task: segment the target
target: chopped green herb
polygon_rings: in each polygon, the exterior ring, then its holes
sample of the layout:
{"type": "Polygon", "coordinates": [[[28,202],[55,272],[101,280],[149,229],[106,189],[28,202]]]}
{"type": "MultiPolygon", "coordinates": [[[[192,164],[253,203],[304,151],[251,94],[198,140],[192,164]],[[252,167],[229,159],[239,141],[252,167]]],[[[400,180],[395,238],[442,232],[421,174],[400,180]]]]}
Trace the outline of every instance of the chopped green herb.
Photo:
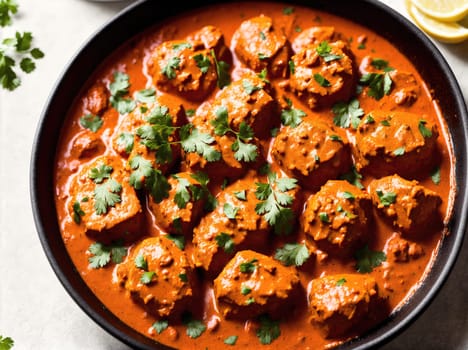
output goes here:
{"type": "Polygon", "coordinates": [[[215,63],[218,78],[217,80],[217,84],[220,89],[221,89],[230,84],[231,82],[231,78],[229,73],[230,65],[224,61],[218,61],[215,54],[214,50],[210,50],[215,63]]]}
{"type": "Polygon", "coordinates": [[[119,146],[123,147],[126,153],[130,154],[133,149],[134,145],[134,140],[135,138],[133,134],[126,132],[122,132],[119,136],[116,141],[119,146]]]}
{"type": "Polygon", "coordinates": [[[229,203],[225,203],[223,207],[223,211],[226,216],[230,219],[235,219],[236,217],[236,215],[239,209],[238,207],[234,207],[233,205],[229,203]]]}
{"type": "Polygon", "coordinates": [[[80,118],[80,125],[85,128],[91,130],[92,132],[96,132],[100,129],[103,124],[103,121],[101,117],[96,115],[90,114],[86,114],[80,118]]]}
{"type": "Polygon", "coordinates": [[[360,273],[368,273],[372,272],[373,268],[380,266],[382,262],[386,261],[386,254],[381,251],[375,251],[369,250],[368,244],[364,246],[364,247],[355,252],[355,258],[357,261],[356,266],[356,270],[360,273]]]}
{"type": "Polygon", "coordinates": [[[272,137],[276,137],[279,131],[279,128],[272,128],[270,131],[271,138],[272,137]]]}
{"type": "Polygon", "coordinates": [[[224,343],[228,345],[235,345],[237,341],[238,337],[239,336],[233,335],[231,336],[230,336],[225,339],[224,338],[224,343]]]}
{"type": "Polygon", "coordinates": [[[315,81],[321,86],[324,87],[330,87],[331,85],[331,83],[325,78],[320,74],[319,73],[315,73],[313,76],[315,81]]]}
{"type": "Polygon", "coordinates": [[[241,288],[241,293],[242,295],[246,295],[250,293],[251,293],[252,289],[244,285],[242,285],[241,288]]]}
{"type": "Polygon", "coordinates": [[[178,183],[176,188],[176,192],[174,196],[174,201],[180,209],[181,209],[185,208],[187,204],[191,199],[191,192],[188,190],[194,188],[187,179],[180,177],[176,175],[173,175],[174,178],[177,179],[178,183]]]}
{"type": "Polygon", "coordinates": [[[88,172],[88,177],[98,184],[102,183],[104,180],[110,178],[111,172],[112,174],[113,169],[112,167],[105,164],[101,164],[100,166],[90,169],[89,174],[88,172]]]}
{"type": "Polygon", "coordinates": [[[149,270],[148,269],[148,264],[146,258],[141,254],[140,254],[135,258],[134,263],[136,267],[145,271],[149,270]]]}
{"type": "Polygon", "coordinates": [[[256,334],[260,341],[262,345],[270,344],[279,337],[281,333],[278,321],[273,320],[267,315],[261,315],[259,318],[260,326],[256,333],[256,334]]]}
{"type": "Polygon", "coordinates": [[[334,135],[330,135],[330,138],[332,141],[341,142],[343,141],[341,137],[338,135],[332,134],[334,135]]]}
{"type": "Polygon", "coordinates": [[[85,215],[85,213],[82,209],[79,202],[77,201],[75,201],[73,205],[73,219],[75,223],[80,224],[81,222],[81,217],[85,215]]]}
{"type": "Polygon", "coordinates": [[[434,184],[439,185],[441,180],[440,171],[440,167],[436,167],[431,173],[431,180],[432,180],[434,184]]]}
{"type": "Polygon", "coordinates": [[[366,44],[364,43],[358,43],[360,44],[356,47],[360,50],[362,50],[366,48],[366,44]]]}
{"type": "Polygon", "coordinates": [[[255,303],[255,301],[254,297],[249,297],[246,301],[245,303],[246,305],[250,305],[254,303],[255,303]]]}
{"type": "Polygon", "coordinates": [[[193,117],[195,115],[196,111],[195,109],[187,109],[186,111],[186,115],[189,117],[193,117]]]}
{"type": "Polygon", "coordinates": [[[216,236],[215,239],[217,243],[218,247],[222,248],[225,252],[229,254],[233,252],[235,248],[235,244],[231,236],[223,232],[222,232],[216,236]]]}
{"type": "Polygon", "coordinates": [[[302,32],[302,28],[300,26],[296,25],[294,29],[295,31],[295,32],[299,33],[302,32]]]}
{"type": "Polygon", "coordinates": [[[154,328],[158,334],[160,334],[165,330],[167,329],[169,325],[168,320],[164,319],[160,319],[162,320],[159,320],[154,323],[153,322],[152,328],[154,328]]]}
{"type": "Polygon", "coordinates": [[[323,58],[325,62],[330,62],[334,60],[338,60],[342,58],[344,56],[334,54],[331,52],[332,48],[331,47],[328,43],[327,41],[323,41],[317,46],[316,51],[319,55],[319,56],[323,58]]]}
{"type": "Polygon", "coordinates": [[[109,208],[115,206],[116,204],[121,202],[121,197],[119,193],[122,191],[122,185],[113,179],[109,179],[103,184],[96,185],[94,192],[94,201],[95,199],[94,207],[96,214],[101,215],[106,214],[109,208]]]}
{"type": "Polygon", "coordinates": [[[266,36],[264,32],[262,30],[260,33],[260,37],[262,40],[266,40],[266,36]]]}
{"type": "Polygon", "coordinates": [[[281,112],[281,120],[283,125],[289,126],[293,128],[297,127],[302,121],[302,120],[307,114],[303,111],[299,109],[293,108],[292,107],[288,109],[283,109],[281,112]]]}
{"type": "Polygon", "coordinates": [[[201,132],[197,128],[190,124],[186,124],[181,128],[180,133],[181,145],[185,152],[192,153],[196,153],[200,155],[204,158],[209,162],[217,161],[221,159],[221,152],[217,151],[211,144],[215,142],[215,140],[210,134],[201,132]]]}
{"type": "Polygon", "coordinates": [[[101,243],[97,242],[90,245],[88,252],[93,255],[87,259],[89,263],[91,268],[96,269],[101,268],[107,265],[111,261],[116,264],[121,263],[123,259],[127,254],[127,248],[123,246],[121,241],[115,241],[109,245],[105,245],[101,243]]]}
{"type": "Polygon", "coordinates": [[[248,95],[250,95],[254,92],[262,89],[262,86],[257,86],[253,85],[251,80],[247,79],[243,79],[242,82],[243,87],[245,91],[248,95]]]}
{"type": "Polygon", "coordinates": [[[179,52],[185,49],[191,49],[192,47],[192,45],[190,43],[186,42],[180,42],[182,43],[177,43],[172,46],[173,50],[177,52],[179,52]]]}
{"type": "Polygon", "coordinates": [[[332,110],[335,116],[333,120],[335,125],[345,128],[347,128],[351,125],[356,130],[361,120],[360,117],[364,116],[364,111],[360,107],[359,101],[355,98],[348,103],[344,102],[338,102],[333,106],[332,110]]]}
{"type": "Polygon", "coordinates": [[[269,58],[269,56],[263,53],[258,53],[258,56],[259,60],[265,60],[269,58]]]}
{"type": "Polygon", "coordinates": [[[180,64],[181,60],[179,57],[175,56],[173,57],[172,57],[167,61],[166,65],[161,67],[162,74],[163,74],[170,80],[175,79],[176,77],[176,69],[178,69],[180,64]]]}
{"type": "Polygon", "coordinates": [[[372,115],[370,114],[366,117],[365,122],[365,124],[370,124],[375,122],[375,121],[372,115]]]}
{"type": "Polygon", "coordinates": [[[364,187],[360,180],[361,178],[362,180],[362,175],[358,173],[355,166],[353,164],[351,171],[342,175],[340,178],[340,179],[345,180],[354,185],[360,189],[363,189],[364,187]]]}
{"type": "Polygon", "coordinates": [[[295,12],[295,8],[293,7],[286,7],[284,8],[283,9],[283,14],[288,15],[290,15],[294,13],[295,12]]]}
{"type": "Polygon", "coordinates": [[[154,103],[156,100],[156,92],[154,88],[150,88],[141,90],[135,92],[135,98],[138,102],[150,104],[150,103],[154,103]]]}
{"type": "MultiPolygon", "coordinates": [[[[3,27],[11,25],[12,21],[12,16],[16,14],[18,11],[18,4],[16,0],[1,0],[0,3],[0,26],[3,27]]],[[[1,335],[0,337],[0,341],[2,339],[1,335]]]]}
{"type": "Polygon", "coordinates": [[[182,250],[184,250],[185,246],[185,238],[183,235],[167,234],[165,237],[174,242],[177,247],[182,250]]]}
{"type": "Polygon", "coordinates": [[[309,258],[310,254],[305,244],[293,243],[288,243],[281,248],[277,249],[275,255],[275,259],[281,261],[284,265],[288,266],[292,265],[299,266],[303,265],[309,258]]]}
{"type": "Polygon", "coordinates": [[[204,325],[202,321],[194,319],[190,313],[187,312],[183,314],[182,319],[183,324],[186,325],[187,329],[186,330],[186,334],[191,338],[197,338],[206,330],[206,326],[204,325]]]}
{"type": "Polygon", "coordinates": [[[188,277],[186,273],[180,273],[179,276],[180,280],[185,283],[189,282],[188,281],[188,277]]]}
{"type": "Polygon", "coordinates": [[[109,86],[109,90],[111,94],[110,100],[111,104],[120,114],[124,114],[129,113],[134,110],[136,106],[136,102],[128,98],[124,98],[124,96],[128,95],[130,86],[129,79],[128,75],[120,71],[116,71],[113,75],[114,80],[109,86]]]}
{"type": "Polygon", "coordinates": [[[261,72],[256,75],[264,82],[268,84],[271,82],[267,79],[267,75],[268,73],[267,68],[263,68],[261,72]]]}
{"type": "Polygon", "coordinates": [[[255,258],[251,260],[240,264],[240,271],[243,273],[251,273],[255,271],[256,267],[255,263],[259,261],[255,258]]]}
{"type": "Polygon", "coordinates": [[[295,74],[295,64],[293,60],[289,60],[288,63],[289,69],[291,74],[295,74]]]}
{"type": "Polygon", "coordinates": [[[352,193],[348,191],[344,191],[342,196],[343,196],[344,199],[353,200],[355,199],[354,193],[353,195],[352,193]]]}
{"type": "Polygon", "coordinates": [[[146,285],[146,284],[150,284],[155,276],[156,276],[156,273],[153,271],[146,271],[141,275],[140,280],[140,282],[146,285]]]}
{"type": "Polygon", "coordinates": [[[401,147],[400,147],[394,150],[393,153],[396,156],[401,156],[405,154],[405,147],[403,146],[401,147]]]}
{"type": "Polygon", "coordinates": [[[137,190],[145,188],[150,192],[154,200],[158,203],[169,196],[170,185],[159,169],[153,169],[151,162],[138,155],[129,160],[130,167],[134,171],[130,174],[129,183],[137,190]]]}
{"type": "Polygon", "coordinates": [[[198,68],[200,68],[200,71],[205,74],[206,73],[207,73],[211,64],[209,57],[202,54],[198,54],[192,57],[194,59],[196,63],[198,68]]]}
{"type": "Polygon", "coordinates": [[[234,192],[235,197],[240,200],[244,201],[248,200],[246,198],[246,190],[240,190],[242,191],[238,191],[234,192]]]}
{"type": "MultiPolygon", "coordinates": [[[[4,337],[0,335],[0,350],[8,350],[12,349],[14,345],[14,341],[12,338],[8,337],[4,337]]],[[[0,15],[1,17],[1,13],[0,11],[0,15]]],[[[0,20],[1,22],[1,18],[0,16],[0,20]]]]}
{"type": "Polygon", "coordinates": [[[337,286],[342,286],[348,281],[344,278],[339,278],[341,279],[337,280],[336,285],[337,286]]]}
{"type": "Polygon", "coordinates": [[[390,121],[387,119],[385,119],[381,121],[380,124],[384,126],[388,126],[386,127],[390,126],[390,121]]]}
{"type": "Polygon", "coordinates": [[[380,73],[369,73],[362,76],[359,81],[362,84],[369,87],[368,94],[369,96],[375,98],[373,99],[379,100],[385,95],[389,94],[391,90],[393,82],[389,74],[387,73],[382,74],[380,73]]]}
{"type": "Polygon", "coordinates": [[[371,61],[371,65],[377,69],[387,72],[394,70],[394,68],[390,67],[388,61],[381,59],[374,59],[371,61]]]}
{"type": "Polygon", "coordinates": [[[383,191],[379,190],[376,191],[376,192],[378,196],[381,203],[385,206],[389,206],[394,203],[395,203],[397,194],[393,192],[388,192],[384,193],[383,191]]]}
{"type": "Polygon", "coordinates": [[[428,138],[432,137],[432,131],[426,127],[426,123],[427,123],[425,120],[421,119],[420,121],[419,119],[418,127],[421,134],[424,138],[428,138]]]}
{"type": "Polygon", "coordinates": [[[322,212],[318,214],[320,221],[324,223],[330,223],[330,220],[328,214],[326,212],[322,212]]]}

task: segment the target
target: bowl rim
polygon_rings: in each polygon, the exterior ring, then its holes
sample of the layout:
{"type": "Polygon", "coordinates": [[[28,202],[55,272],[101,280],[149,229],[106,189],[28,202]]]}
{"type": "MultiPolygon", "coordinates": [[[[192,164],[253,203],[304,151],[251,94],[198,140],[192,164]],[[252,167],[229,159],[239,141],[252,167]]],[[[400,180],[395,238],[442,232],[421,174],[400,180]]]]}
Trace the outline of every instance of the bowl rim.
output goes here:
{"type": "MultiPolygon", "coordinates": [[[[65,249],[63,241],[58,242],[52,238],[49,230],[55,227],[61,238],[53,195],[53,176],[48,179],[47,174],[53,174],[53,166],[50,170],[45,166],[55,164],[55,154],[58,138],[51,137],[49,131],[52,123],[56,137],[63,123],[57,115],[56,101],[65,97],[71,104],[77,93],[63,93],[62,88],[69,81],[78,80],[87,81],[76,73],[76,67],[81,61],[90,66],[98,58],[104,59],[117,50],[118,46],[136,36],[152,25],[147,24],[149,13],[137,24],[133,23],[137,14],[142,15],[146,7],[151,8],[151,0],[138,0],[121,10],[92,34],[78,49],[65,66],[55,83],[42,110],[34,138],[30,162],[30,197],[35,225],[43,249],[51,267],[64,288],[81,309],[104,330],[127,345],[139,349],[170,348],[142,335],[129,327],[112,314],[97,298],[75,270],[70,258],[55,255],[58,249],[65,249]],[[100,53],[93,54],[92,49],[105,38],[115,32],[119,33],[124,39],[101,45],[100,53]],[[121,22],[133,25],[131,35],[122,28],[121,22]],[[74,271],[74,275],[70,276],[70,271],[74,271]]],[[[409,299],[407,303],[403,305],[382,324],[365,334],[342,345],[337,349],[370,349],[386,343],[402,332],[422,314],[435,298],[446,281],[459,255],[468,221],[460,215],[457,220],[453,220],[454,212],[450,226],[450,234],[443,238],[437,255],[422,284],[409,299]],[[443,259],[438,255],[444,248],[447,256],[443,259]]],[[[459,139],[455,145],[451,129],[450,135],[454,154],[458,151],[454,175],[462,179],[462,183],[466,185],[468,137],[468,113],[462,91],[449,65],[439,50],[429,38],[415,25],[398,12],[382,2],[374,0],[354,0],[353,6],[363,6],[388,16],[422,47],[432,54],[431,58],[444,77],[453,96],[455,118],[459,120],[460,128],[456,131],[459,139]]],[[[335,0],[332,5],[328,0],[318,0],[313,3],[300,0],[281,1],[271,0],[257,0],[269,3],[277,2],[289,5],[303,6],[323,10],[369,27],[340,10],[340,5],[346,4],[346,0],[335,0]]],[[[189,5],[175,5],[160,18],[154,18],[153,25],[173,15],[218,3],[214,0],[194,1],[189,5]]],[[[457,180],[456,196],[453,205],[457,213],[468,212],[468,186],[460,186],[457,180]]],[[[248,2],[232,0],[223,2],[248,2]]],[[[387,39],[387,34],[380,35],[387,39]]]]}

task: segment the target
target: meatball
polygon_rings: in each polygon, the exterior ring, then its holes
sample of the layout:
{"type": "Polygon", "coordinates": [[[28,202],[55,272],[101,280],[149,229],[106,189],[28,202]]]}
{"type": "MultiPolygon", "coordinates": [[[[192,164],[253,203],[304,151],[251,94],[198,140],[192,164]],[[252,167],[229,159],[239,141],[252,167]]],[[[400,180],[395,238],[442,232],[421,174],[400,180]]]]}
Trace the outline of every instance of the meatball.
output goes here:
{"type": "Polygon", "coordinates": [[[216,86],[218,78],[216,63],[218,58],[212,56],[219,54],[225,55],[229,52],[224,43],[224,37],[218,29],[212,26],[201,28],[199,31],[191,34],[184,40],[179,40],[167,41],[162,43],[154,49],[148,61],[148,72],[152,76],[154,84],[162,91],[175,94],[192,101],[201,101],[211,94],[216,86]]]}
{"type": "Polygon", "coordinates": [[[296,36],[292,43],[292,47],[295,53],[299,52],[303,48],[311,44],[318,44],[325,41],[330,42],[337,41],[342,39],[342,35],[335,31],[335,28],[331,26],[315,26],[306,29],[296,36]]]}
{"type": "Polygon", "coordinates": [[[230,185],[217,196],[218,205],[214,210],[202,218],[199,224],[193,231],[193,242],[194,246],[193,259],[196,265],[216,276],[237,251],[244,249],[250,249],[264,251],[267,246],[270,227],[267,221],[254,210],[259,202],[255,194],[255,180],[246,178],[236,181],[230,185]]]}
{"type": "Polygon", "coordinates": [[[97,83],[90,88],[87,93],[84,99],[84,109],[89,113],[95,115],[102,115],[108,107],[110,94],[106,86],[102,83],[97,83]]]}
{"type": "Polygon", "coordinates": [[[164,231],[171,234],[182,234],[191,236],[193,227],[196,225],[203,214],[208,192],[204,184],[200,183],[198,174],[183,172],[172,175],[168,180],[170,187],[169,196],[158,203],[148,200],[149,208],[155,217],[156,224],[164,231]]]}
{"type": "Polygon", "coordinates": [[[286,173],[295,178],[297,178],[302,186],[316,192],[329,179],[335,179],[349,170],[352,164],[350,147],[348,141],[337,133],[334,127],[311,117],[305,117],[299,125],[295,127],[289,126],[282,127],[273,142],[271,153],[272,158],[286,173]]]}
{"type": "Polygon", "coordinates": [[[71,156],[81,159],[90,158],[98,156],[99,154],[103,154],[105,150],[105,146],[100,136],[93,132],[88,130],[84,130],[78,133],[77,133],[72,142],[72,147],[70,148],[70,152],[71,156]]]}
{"type": "Polygon", "coordinates": [[[437,228],[441,220],[438,208],[442,202],[440,196],[435,192],[424,187],[416,180],[407,180],[398,175],[392,175],[371,181],[368,187],[372,200],[380,215],[388,220],[394,227],[411,236],[416,236],[423,233],[431,232],[437,228]]]}
{"type": "Polygon", "coordinates": [[[310,321],[314,325],[323,333],[326,338],[333,338],[347,335],[358,328],[361,328],[368,323],[376,320],[383,309],[380,305],[383,305],[384,298],[380,295],[378,286],[374,278],[368,275],[354,274],[339,274],[322,277],[312,280],[308,297],[309,301],[310,321]]]}
{"type": "Polygon", "coordinates": [[[356,81],[357,75],[353,57],[344,41],[337,41],[329,43],[325,42],[315,44],[311,44],[304,47],[291,58],[293,68],[289,80],[289,86],[292,91],[312,109],[327,108],[340,101],[348,101],[355,92],[356,81]]]}
{"type": "Polygon", "coordinates": [[[228,319],[250,319],[265,313],[269,314],[273,317],[279,317],[283,312],[288,311],[294,304],[300,291],[300,279],[295,267],[287,267],[270,257],[250,250],[244,250],[238,252],[229,262],[214,281],[214,293],[221,314],[228,319]]]}
{"type": "Polygon", "coordinates": [[[198,282],[193,266],[183,251],[178,248],[172,241],[162,236],[143,239],[137,246],[132,249],[131,253],[124,263],[117,265],[117,277],[119,282],[129,293],[131,297],[152,315],[158,318],[169,318],[174,319],[180,316],[192,300],[196,291],[198,282]]]}
{"type": "Polygon", "coordinates": [[[288,63],[292,50],[289,42],[285,34],[279,28],[274,25],[272,18],[263,15],[244,20],[233,35],[232,44],[234,50],[240,61],[244,63],[247,67],[258,73],[265,69],[267,69],[269,75],[273,77],[286,77],[288,72],[288,63]]]}
{"type": "Polygon", "coordinates": [[[264,139],[271,136],[270,131],[273,127],[278,127],[280,123],[279,109],[275,99],[272,96],[272,92],[269,85],[255,74],[248,73],[241,75],[241,78],[233,82],[218,94],[211,108],[211,118],[216,118],[216,113],[220,107],[226,108],[228,115],[228,123],[230,127],[236,131],[239,131],[243,123],[249,126],[257,138],[264,139]]]}
{"type": "Polygon", "coordinates": [[[356,161],[356,169],[374,177],[388,176],[397,173],[404,177],[411,178],[429,173],[437,160],[437,144],[438,130],[436,124],[415,113],[401,112],[374,111],[362,119],[357,129],[353,151],[356,161]]]}
{"type": "Polygon", "coordinates": [[[121,159],[108,156],[100,156],[84,166],[72,179],[69,189],[69,198],[68,207],[70,215],[74,220],[76,224],[83,225],[86,233],[92,237],[102,242],[108,242],[118,239],[130,241],[139,236],[143,218],[141,205],[134,189],[129,183],[128,173],[124,170],[124,164],[121,159]]]}
{"type": "Polygon", "coordinates": [[[393,261],[402,263],[417,259],[425,254],[423,248],[418,244],[414,242],[409,241],[401,237],[399,233],[395,232],[386,243],[384,250],[386,254],[388,261],[392,262],[393,261]]]}
{"type": "Polygon", "coordinates": [[[123,157],[131,160],[136,156],[140,156],[151,162],[158,169],[164,173],[169,169],[180,159],[181,149],[180,145],[176,143],[168,144],[179,140],[179,132],[170,128],[177,127],[185,124],[187,120],[183,106],[168,95],[163,95],[158,97],[156,102],[142,105],[124,117],[114,133],[112,141],[112,146],[115,151],[123,157]],[[166,145],[169,147],[161,147],[161,143],[166,145]]]}
{"type": "Polygon", "coordinates": [[[203,143],[200,147],[196,144],[190,149],[185,148],[183,154],[183,160],[182,169],[194,172],[201,171],[205,172],[212,178],[226,178],[232,181],[242,176],[250,169],[255,169],[265,162],[265,156],[266,152],[256,136],[254,135],[248,135],[239,140],[237,136],[239,132],[225,127],[229,122],[229,112],[225,106],[220,106],[216,108],[207,105],[207,109],[199,108],[196,115],[192,120],[193,127],[191,131],[191,135],[197,135],[197,140],[198,144],[203,143]],[[220,127],[215,127],[216,123],[220,127]]]}
{"type": "Polygon", "coordinates": [[[344,180],[329,180],[319,191],[309,197],[306,202],[304,211],[302,217],[302,227],[307,237],[313,240],[316,244],[318,248],[334,256],[347,257],[351,256],[355,249],[363,244],[367,240],[373,221],[373,212],[372,201],[369,195],[366,191],[360,189],[344,180]]]}

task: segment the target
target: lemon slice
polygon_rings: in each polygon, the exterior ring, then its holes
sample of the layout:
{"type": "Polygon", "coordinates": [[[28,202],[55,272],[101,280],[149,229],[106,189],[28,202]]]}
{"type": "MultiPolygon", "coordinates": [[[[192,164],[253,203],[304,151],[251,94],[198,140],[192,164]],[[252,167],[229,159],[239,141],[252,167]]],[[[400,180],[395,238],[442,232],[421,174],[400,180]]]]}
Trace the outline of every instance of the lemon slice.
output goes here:
{"type": "Polygon", "coordinates": [[[449,43],[459,43],[467,39],[468,39],[468,29],[455,22],[443,22],[435,20],[432,18],[427,16],[416,8],[409,0],[406,1],[406,6],[409,14],[414,21],[421,29],[434,38],[442,42],[449,43]]]}
{"type": "Polygon", "coordinates": [[[455,22],[460,20],[465,17],[468,13],[468,0],[412,0],[413,4],[424,14],[437,20],[445,22],[455,22]]]}

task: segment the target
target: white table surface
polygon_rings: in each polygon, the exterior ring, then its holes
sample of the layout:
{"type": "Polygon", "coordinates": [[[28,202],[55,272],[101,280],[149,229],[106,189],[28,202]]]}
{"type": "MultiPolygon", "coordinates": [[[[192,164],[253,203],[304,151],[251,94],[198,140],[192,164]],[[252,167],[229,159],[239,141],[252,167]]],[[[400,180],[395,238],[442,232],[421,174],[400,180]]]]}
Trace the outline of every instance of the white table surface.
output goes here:
{"type": "MultiPolygon", "coordinates": [[[[45,256],[36,232],[31,209],[29,191],[29,167],[32,142],[42,109],[51,90],[66,64],[85,41],[99,28],[132,1],[116,2],[92,2],[84,0],[19,0],[19,15],[15,17],[13,27],[0,30],[0,38],[5,37],[14,30],[31,31],[35,37],[34,43],[46,53],[45,58],[37,62],[37,70],[23,79],[22,86],[13,92],[0,90],[0,335],[12,337],[16,343],[13,349],[66,350],[106,349],[121,350],[129,348],[94,323],[74,302],[59,282],[45,256]]],[[[423,315],[403,333],[386,345],[382,349],[468,349],[468,270],[465,265],[468,260],[468,244],[464,245],[454,270],[442,290],[423,315]]],[[[435,42],[454,72],[467,100],[468,94],[468,41],[463,44],[447,45],[435,42]]],[[[388,4],[406,16],[402,0],[383,0],[388,4]]]]}

